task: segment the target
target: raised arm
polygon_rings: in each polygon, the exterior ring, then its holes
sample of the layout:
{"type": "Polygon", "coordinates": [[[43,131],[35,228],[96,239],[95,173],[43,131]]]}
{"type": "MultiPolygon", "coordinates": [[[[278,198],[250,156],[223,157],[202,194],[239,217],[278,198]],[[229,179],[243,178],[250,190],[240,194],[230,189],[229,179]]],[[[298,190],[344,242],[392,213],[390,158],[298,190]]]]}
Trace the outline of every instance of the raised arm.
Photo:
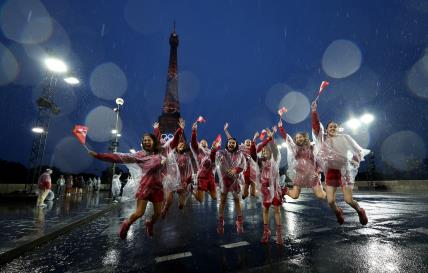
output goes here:
{"type": "Polygon", "coordinates": [[[217,151],[221,148],[220,147],[214,146],[211,148],[210,157],[211,162],[215,162],[216,155],[217,151]]]}
{"type": "Polygon", "coordinates": [[[181,118],[180,117],[178,124],[179,126],[176,131],[174,135],[173,139],[170,143],[170,147],[171,149],[175,149],[178,145],[180,138],[183,133],[183,131],[185,127],[185,121],[181,118]]]}
{"type": "Polygon", "coordinates": [[[278,148],[273,139],[273,137],[275,130],[275,129],[272,131],[271,132],[268,128],[266,129],[268,137],[272,140],[269,144],[270,146],[271,152],[272,150],[272,155],[275,161],[277,161],[279,152],[278,149],[278,148]]]}
{"type": "Polygon", "coordinates": [[[272,137],[270,136],[268,136],[265,140],[257,145],[256,153],[257,153],[261,152],[264,147],[272,140],[272,137]]]}
{"type": "Polygon", "coordinates": [[[319,117],[317,111],[317,104],[315,100],[313,103],[312,101],[311,107],[312,125],[312,129],[314,132],[316,136],[318,136],[320,131],[321,126],[320,124],[319,117]]]}
{"type": "Polygon", "coordinates": [[[224,131],[228,140],[232,138],[233,138],[230,133],[228,129],[229,126],[230,125],[226,122],[224,126],[224,131]]]}
{"type": "Polygon", "coordinates": [[[211,148],[210,159],[213,162],[215,162],[216,156],[217,151],[219,151],[221,146],[221,141],[217,142],[216,139],[212,144],[211,148]]]}
{"type": "Polygon", "coordinates": [[[97,153],[93,151],[89,151],[88,153],[92,156],[98,159],[106,162],[117,163],[136,163],[137,161],[135,154],[129,153],[97,153]]]}
{"type": "Polygon", "coordinates": [[[251,142],[250,150],[250,154],[251,158],[255,161],[257,161],[257,157],[256,146],[254,141],[251,142]]]}
{"type": "Polygon", "coordinates": [[[156,121],[153,125],[153,132],[156,137],[158,140],[159,142],[161,138],[161,136],[159,128],[159,123],[157,122],[156,121]]]}
{"type": "Polygon", "coordinates": [[[279,123],[278,121],[278,126],[280,134],[283,139],[287,141],[287,134],[283,126],[282,120],[280,119],[279,123]]]}
{"type": "Polygon", "coordinates": [[[285,129],[283,128],[283,124],[281,119],[278,123],[279,131],[281,136],[285,141],[285,142],[287,145],[287,149],[292,149],[290,150],[295,151],[296,144],[295,143],[293,139],[290,135],[286,133],[285,129]]]}
{"type": "Polygon", "coordinates": [[[199,147],[198,148],[197,135],[197,122],[196,122],[194,123],[193,124],[192,128],[191,145],[192,149],[196,152],[197,152],[199,147]]]}

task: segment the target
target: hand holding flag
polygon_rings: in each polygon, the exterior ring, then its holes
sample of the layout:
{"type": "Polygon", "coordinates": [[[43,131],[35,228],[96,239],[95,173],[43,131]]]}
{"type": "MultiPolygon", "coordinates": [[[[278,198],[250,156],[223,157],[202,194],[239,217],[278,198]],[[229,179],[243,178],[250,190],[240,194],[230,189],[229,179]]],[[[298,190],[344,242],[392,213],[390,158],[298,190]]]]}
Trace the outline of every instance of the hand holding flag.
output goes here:
{"type": "Polygon", "coordinates": [[[317,101],[319,97],[325,89],[329,86],[329,82],[327,81],[322,81],[321,85],[320,86],[318,94],[315,100],[315,102],[317,101]]]}
{"type": "Polygon", "coordinates": [[[289,111],[284,107],[283,107],[279,109],[278,112],[278,113],[281,118],[283,114],[289,111]]]}
{"type": "Polygon", "coordinates": [[[201,123],[206,123],[206,121],[203,116],[199,116],[196,121],[196,122],[201,123]]]}
{"type": "Polygon", "coordinates": [[[82,145],[89,151],[88,147],[85,145],[87,133],[88,132],[88,128],[86,126],[80,125],[75,125],[72,131],[73,134],[82,145]]]}
{"type": "Polygon", "coordinates": [[[221,134],[218,134],[218,135],[214,141],[212,145],[213,148],[217,148],[221,146],[222,139],[221,134]]]}
{"type": "Polygon", "coordinates": [[[259,138],[262,142],[263,141],[267,133],[268,132],[264,129],[263,129],[260,134],[259,138]]]}

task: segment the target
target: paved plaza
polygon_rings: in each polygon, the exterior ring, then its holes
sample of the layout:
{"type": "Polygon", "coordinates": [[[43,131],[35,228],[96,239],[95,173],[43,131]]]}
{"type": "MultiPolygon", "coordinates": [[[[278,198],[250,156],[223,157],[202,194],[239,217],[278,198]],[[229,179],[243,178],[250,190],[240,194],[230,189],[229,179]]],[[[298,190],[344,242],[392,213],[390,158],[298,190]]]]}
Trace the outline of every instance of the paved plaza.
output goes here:
{"type": "MultiPolygon", "coordinates": [[[[217,215],[217,203],[208,197],[202,205],[189,198],[184,211],[179,211],[175,202],[166,218],[155,225],[155,236],[150,239],[145,233],[143,221],[139,220],[132,226],[126,240],[120,240],[117,234],[121,221],[131,213],[134,206],[134,202],[126,202],[114,205],[99,201],[95,207],[96,195],[89,196],[81,207],[88,207],[75,209],[74,214],[98,213],[105,210],[99,217],[77,226],[68,232],[25,252],[20,256],[2,265],[1,272],[185,272],[224,272],[228,271],[247,272],[428,272],[428,194],[356,192],[355,197],[366,210],[370,222],[365,227],[360,225],[357,214],[342,201],[343,197],[338,194],[339,203],[345,212],[345,224],[340,227],[325,202],[317,201],[310,192],[304,192],[298,200],[287,199],[282,211],[283,229],[285,241],[284,247],[277,247],[273,231],[271,241],[266,245],[259,243],[262,233],[261,204],[255,198],[242,201],[245,219],[243,236],[238,236],[234,226],[233,200],[228,201],[225,219],[225,233],[222,237],[216,233],[217,215]]],[[[24,234],[12,236],[9,228],[25,226],[24,233],[36,233],[40,230],[34,227],[40,224],[40,216],[34,207],[23,219],[12,219],[14,213],[20,214],[23,209],[9,210],[8,225],[2,218],[2,227],[5,223],[7,235],[2,234],[2,249],[19,240],[18,236],[29,236],[24,234]]],[[[66,201],[60,199],[44,217],[45,225],[59,226],[54,217],[64,218],[66,201]],[[53,218],[52,211],[59,211],[53,218]]],[[[270,228],[274,230],[273,217],[270,228]]],[[[148,216],[153,211],[149,207],[148,216]]]]}

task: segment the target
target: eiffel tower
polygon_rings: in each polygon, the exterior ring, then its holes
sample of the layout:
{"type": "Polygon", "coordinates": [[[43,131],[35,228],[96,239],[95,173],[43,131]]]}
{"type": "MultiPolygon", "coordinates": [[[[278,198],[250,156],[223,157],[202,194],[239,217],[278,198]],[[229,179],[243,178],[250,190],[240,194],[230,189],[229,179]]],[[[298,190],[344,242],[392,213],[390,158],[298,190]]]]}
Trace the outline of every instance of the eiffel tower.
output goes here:
{"type": "Polygon", "coordinates": [[[158,119],[159,125],[159,129],[161,134],[174,134],[178,127],[178,122],[180,117],[180,107],[178,91],[178,77],[177,54],[177,50],[179,42],[178,36],[175,30],[175,21],[174,24],[173,31],[171,34],[169,40],[170,48],[169,67],[168,65],[167,83],[163,105],[162,113],[158,119]]]}

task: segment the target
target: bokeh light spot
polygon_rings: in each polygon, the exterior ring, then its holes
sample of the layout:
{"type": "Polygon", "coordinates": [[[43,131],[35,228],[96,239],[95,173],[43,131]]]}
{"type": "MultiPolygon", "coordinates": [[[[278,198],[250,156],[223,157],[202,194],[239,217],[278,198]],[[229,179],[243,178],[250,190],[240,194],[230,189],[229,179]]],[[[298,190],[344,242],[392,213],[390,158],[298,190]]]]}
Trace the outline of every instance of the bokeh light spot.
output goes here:
{"type": "Polygon", "coordinates": [[[410,70],[407,76],[407,84],[410,90],[416,95],[422,98],[428,99],[428,53],[425,56],[416,62],[410,70]]]}
{"type": "Polygon", "coordinates": [[[114,99],[123,95],[127,88],[127,80],[125,75],[123,71],[115,64],[110,62],[102,64],[95,68],[91,75],[90,80],[90,85],[91,89],[95,96],[103,99],[110,100],[114,99]]]}
{"type": "Polygon", "coordinates": [[[425,157],[425,144],[422,138],[417,134],[411,131],[400,131],[386,138],[381,147],[382,159],[386,163],[396,169],[402,171],[409,171],[418,168],[420,163],[425,157]]]}
{"type": "MultiPolygon", "coordinates": [[[[99,142],[103,142],[108,141],[113,139],[112,131],[115,127],[116,113],[110,108],[103,106],[98,106],[89,113],[86,118],[85,124],[88,128],[88,136],[91,140],[99,142]]],[[[119,121],[118,125],[119,131],[121,131],[122,123],[119,116],[119,121]]]]}
{"type": "Polygon", "coordinates": [[[280,101],[279,108],[284,107],[289,111],[281,117],[288,123],[296,124],[306,119],[309,114],[310,110],[310,104],[308,99],[305,95],[299,92],[293,91],[284,96],[280,101]]]}
{"type": "Polygon", "coordinates": [[[0,42],[0,85],[5,85],[13,81],[16,77],[18,73],[19,69],[17,61],[15,57],[9,49],[2,44],[0,42]]]}
{"type": "Polygon", "coordinates": [[[9,0],[4,4],[0,13],[0,26],[5,36],[10,39],[19,43],[26,44],[34,44],[42,42],[48,39],[52,32],[52,21],[48,12],[40,1],[36,0],[9,0]]]}
{"type": "Polygon", "coordinates": [[[362,55],[360,50],[357,45],[350,41],[346,40],[334,40],[328,47],[324,53],[322,60],[322,67],[325,73],[329,76],[335,78],[344,78],[349,76],[356,72],[360,68],[362,60],[362,55]]]}

